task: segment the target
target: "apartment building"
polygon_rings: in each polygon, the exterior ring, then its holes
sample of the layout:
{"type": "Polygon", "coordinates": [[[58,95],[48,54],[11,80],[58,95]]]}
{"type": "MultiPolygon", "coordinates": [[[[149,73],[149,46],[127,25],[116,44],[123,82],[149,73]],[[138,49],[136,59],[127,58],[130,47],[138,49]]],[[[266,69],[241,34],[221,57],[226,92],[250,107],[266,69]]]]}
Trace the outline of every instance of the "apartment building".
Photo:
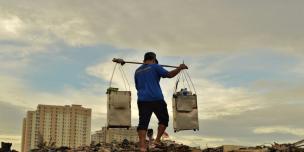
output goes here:
{"type": "Polygon", "coordinates": [[[102,143],[104,142],[105,137],[104,133],[106,133],[101,130],[99,130],[97,131],[93,134],[91,136],[91,142],[95,144],[102,143]]]}
{"type": "Polygon", "coordinates": [[[130,142],[134,142],[135,143],[139,141],[137,133],[137,127],[131,127],[127,129],[128,128],[112,128],[102,127],[102,130],[96,131],[95,134],[92,135],[92,142],[95,143],[100,143],[104,142],[106,143],[110,143],[114,141],[118,142],[122,142],[125,138],[126,139],[130,142]]]}
{"type": "Polygon", "coordinates": [[[28,111],[26,117],[23,121],[22,138],[22,152],[26,152],[32,149],[37,148],[38,143],[42,140],[48,145],[55,145],[56,147],[65,146],[73,148],[90,144],[91,120],[91,109],[85,108],[80,105],[68,105],[64,106],[46,105],[38,105],[36,111],[28,111]]]}

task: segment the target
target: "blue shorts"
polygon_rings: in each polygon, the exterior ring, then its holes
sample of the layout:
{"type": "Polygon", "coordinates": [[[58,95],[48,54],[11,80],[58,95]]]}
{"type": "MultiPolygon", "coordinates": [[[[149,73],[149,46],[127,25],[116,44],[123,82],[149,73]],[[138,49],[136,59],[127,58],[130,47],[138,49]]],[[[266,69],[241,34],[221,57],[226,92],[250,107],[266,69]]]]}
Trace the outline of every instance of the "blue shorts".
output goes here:
{"type": "Polygon", "coordinates": [[[166,101],[161,100],[163,101],[155,101],[143,102],[139,101],[137,102],[138,106],[139,114],[139,123],[137,129],[138,130],[147,130],[149,125],[150,119],[153,113],[155,114],[159,122],[159,124],[165,125],[166,127],[168,126],[169,118],[166,101]]]}

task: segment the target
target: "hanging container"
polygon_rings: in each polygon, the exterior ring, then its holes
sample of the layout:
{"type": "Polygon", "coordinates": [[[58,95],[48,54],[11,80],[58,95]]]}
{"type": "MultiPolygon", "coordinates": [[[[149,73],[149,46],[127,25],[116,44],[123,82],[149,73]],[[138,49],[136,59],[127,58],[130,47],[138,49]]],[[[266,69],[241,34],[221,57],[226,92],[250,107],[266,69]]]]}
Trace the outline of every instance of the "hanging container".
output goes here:
{"type": "MultiPolygon", "coordinates": [[[[131,127],[131,91],[119,91],[119,89],[117,88],[112,88],[111,86],[113,77],[117,64],[116,64],[114,68],[110,82],[110,86],[107,90],[107,127],[110,128],[127,128],[131,127]]],[[[127,79],[126,80],[125,75],[121,67],[120,66],[120,70],[123,80],[124,78],[124,83],[126,83],[127,79]]],[[[127,86],[126,89],[127,90],[127,86]]]]}
{"type": "Polygon", "coordinates": [[[174,132],[176,132],[184,130],[195,130],[193,131],[199,130],[198,111],[197,101],[197,97],[195,89],[191,79],[188,74],[187,71],[182,71],[179,75],[176,82],[175,91],[174,91],[172,104],[173,110],[173,122],[174,132]],[[177,90],[179,83],[181,77],[183,81],[183,84],[185,80],[188,85],[186,88],[185,83],[181,90],[177,92],[177,90]],[[190,89],[193,88],[195,92],[193,93],[192,94],[192,90],[187,91],[190,89]],[[189,81],[191,82],[192,87],[190,86],[189,81]]]}

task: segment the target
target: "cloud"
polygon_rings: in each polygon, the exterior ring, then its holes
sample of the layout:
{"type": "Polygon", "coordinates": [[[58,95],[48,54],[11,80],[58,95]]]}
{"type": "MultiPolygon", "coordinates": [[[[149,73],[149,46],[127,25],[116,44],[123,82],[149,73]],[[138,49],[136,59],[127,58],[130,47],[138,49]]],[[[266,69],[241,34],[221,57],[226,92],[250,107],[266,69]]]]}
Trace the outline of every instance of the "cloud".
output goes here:
{"type": "Polygon", "coordinates": [[[73,89],[75,88],[66,87],[62,92],[58,93],[54,93],[38,91],[35,91],[23,81],[19,79],[5,76],[0,76],[0,81],[3,82],[0,88],[0,101],[5,104],[9,104],[13,106],[20,106],[27,111],[30,110],[35,110],[38,104],[65,105],[78,104],[82,105],[87,108],[92,108],[93,112],[92,115],[93,119],[98,118],[101,116],[106,114],[106,98],[105,94],[96,93],[96,88],[97,90],[104,89],[99,86],[94,86],[91,88],[84,88],[79,90],[73,89]]]}
{"type": "Polygon", "coordinates": [[[290,104],[303,104],[303,102],[304,94],[303,96],[304,85],[301,78],[297,78],[295,77],[294,79],[282,81],[265,81],[261,80],[254,83],[249,87],[249,90],[256,92],[258,92],[258,94],[262,101],[266,101],[268,102],[264,102],[266,107],[267,106],[290,104]]]}
{"type": "Polygon", "coordinates": [[[212,119],[228,115],[238,115],[244,112],[256,109],[263,107],[259,99],[260,98],[255,98],[255,94],[246,89],[241,87],[227,88],[217,83],[212,81],[202,80],[194,80],[198,91],[198,101],[201,108],[200,113],[201,118],[206,119],[212,119]]]}
{"type": "Polygon", "coordinates": [[[2,28],[1,34],[5,34],[5,36],[11,37],[9,36],[14,36],[18,35],[20,30],[21,30],[22,26],[22,22],[19,17],[15,16],[11,16],[7,18],[1,18],[0,20],[0,24],[1,30],[2,28]]]}
{"type": "Polygon", "coordinates": [[[54,14],[52,13],[57,12],[56,8],[52,8],[52,10],[45,11],[44,12],[45,8],[39,6],[37,7],[33,4],[27,3],[28,8],[22,6],[20,7],[11,3],[1,2],[4,5],[1,5],[0,26],[1,27],[0,34],[1,34],[0,39],[1,49],[0,53],[9,54],[22,54],[27,56],[35,53],[39,53],[49,51],[52,52],[57,51],[56,45],[64,43],[71,46],[80,46],[83,44],[89,45],[94,38],[87,39],[87,37],[92,36],[85,29],[86,22],[82,18],[73,17],[63,12],[63,17],[56,16],[59,14],[54,14]],[[52,47],[51,51],[48,49],[52,47]]]}
{"type": "Polygon", "coordinates": [[[112,81],[114,86],[118,85],[118,87],[122,87],[124,88],[123,84],[126,83],[123,79],[123,74],[120,69],[121,67],[122,66],[118,64],[115,66],[115,64],[111,61],[105,61],[107,62],[103,62],[96,65],[90,66],[86,68],[86,71],[88,75],[96,77],[100,79],[110,81],[113,72],[114,72],[112,81]],[[115,71],[114,70],[115,67],[115,71]]]}
{"type": "Polygon", "coordinates": [[[304,76],[304,64],[303,59],[299,59],[303,62],[300,62],[294,67],[289,70],[296,75],[298,75],[302,77],[304,76]]]}
{"type": "Polygon", "coordinates": [[[253,132],[257,134],[270,134],[274,133],[285,134],[289,134],[294,135],[300,137],[304,137],[304,128],[294,128],[283,126],[270,126],[268,127],[259,127],[254,129],[253,132]]]}
{"type": "Polygon", "coordinates": [[[21,145],[21,141],[22,121],[24,116],[25,118],[25,107],[13,105],[9,103],[3,102],[1,99],[0,102],[0,112],[1,110],[0,119],[0,141],[3,142],[8,142],[13,143],[12,149],[20,149],[21,145]]]}
{"type": "Polygon", "coordinates": [[[5,135],[1,135],[0,137],[1,141],[21,141],[21,137],[19,136],[5,135]]]}
{"type": "MultiPolygon", "coordinates": [[[[20,133],[22,126],[22,118],[25,117],[25,111],[26,113],[25,107],[13,105],[9,103],[3,102],[1,99],[0,101],[0,109],[1,113],[0,118],[0,135],[8,134],[13,135],[21,135],[18,133],[20,133]]],[[[4,138],[4,136],[0,136],[0,137],[4,138]]]]}
{"type": "MultiPolygon", "coordinates": [[[[286,142],[297,141],[301,137],[290,134],[284,134],[277,132],[266,134],[256,134],[252,131],[257,128],[270,127],[268,128],[280,126],[297,129],[301,129],[304,124],[302,121],[297,121],[301,119],[301,112],[304,108],[303,103],[295,104],[287,104],[289,103],[282,104],[278,103],[276,104],[272,104],[268,106],[253,110],[245,112],[239,115],[228,115],[220,117],[216,119],[205,119],[200,121],[200,132],[201,136],[209,136],[221,138],[225,140],[223,143],[228,144],[235,143],[232,141],[239,141],[235,144],[241,143],[248,144],[246,145],[262,144],[262,143],[275,141],[286,142]]],[[[262,100],[262,102],[266,102],[269,100],[262,100]]]]}
{"type": "Polygon", "coordinates": [[[193,1],[185,2],[181,0],[175,1],[145,1],[139,2],[129,1],[119,2],[104,0],[102,1],[92,1],[89,3],[82,1],[60,1],[22,2],[16,1],[2,2],[2,14],[8,14],[6,18],[2,19],[3,26],[6,32],[15,33],[20,33],[20,39],[41,49],[46,45],[63,41],[65,43],[72,46],[77,46],[101,44],[106,44],[120,48],[130,48],[138,50],[143,50],[152,49],[161,50],[162,54],[195,54],[226,51],[231,52],[239,50],[245,50],[259,48],[266,48],[282,50],[292,52],[301,53],[303,48],[303,20],[300,19],[304,14],[302,7],[303,1],[295,1],[289,2],[287,6],[285,1],[254,1],[250,2],[238,0],[233,4],[229,1],[224,1],[220,3],[215,1],[193,1]],[[29,38],[35,39],[28,42],[29,38]],[[22,29],[21,33],[18,31],[22,29]]]}

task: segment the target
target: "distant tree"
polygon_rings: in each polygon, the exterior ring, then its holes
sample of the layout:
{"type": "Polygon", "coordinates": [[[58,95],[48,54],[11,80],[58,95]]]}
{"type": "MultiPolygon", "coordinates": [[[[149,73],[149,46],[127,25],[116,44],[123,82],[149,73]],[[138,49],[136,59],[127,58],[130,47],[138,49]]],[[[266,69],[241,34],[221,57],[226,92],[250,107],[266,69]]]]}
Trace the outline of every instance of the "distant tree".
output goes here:
{"type": "Polygon", "coordinates": [[[11,150],[12,143],[9,143],[1,142],[1,145],[0,152],[10,152],[11,150]]]}
{"type": "Polygon", "coordinates": [[[43,136],[39,131],[38,133],[38,139],[37,144],[37,148],[43,150],[41,149],[46,149],[46,142],[44,142],[44,140],[43,136]]]}
{"type": "Polygon", "coordinates": [[[57,149],[57,151],[64,152],[70,150],[70,148],[66,146],[61,146],[61,147],[57,149]]]}
{"type": "Polygon", "coordinates": [[[55,149],[56,147],[56,141],[55,143],[51,137],[47,146],[48,147],[51,149],[55,149]]]}

